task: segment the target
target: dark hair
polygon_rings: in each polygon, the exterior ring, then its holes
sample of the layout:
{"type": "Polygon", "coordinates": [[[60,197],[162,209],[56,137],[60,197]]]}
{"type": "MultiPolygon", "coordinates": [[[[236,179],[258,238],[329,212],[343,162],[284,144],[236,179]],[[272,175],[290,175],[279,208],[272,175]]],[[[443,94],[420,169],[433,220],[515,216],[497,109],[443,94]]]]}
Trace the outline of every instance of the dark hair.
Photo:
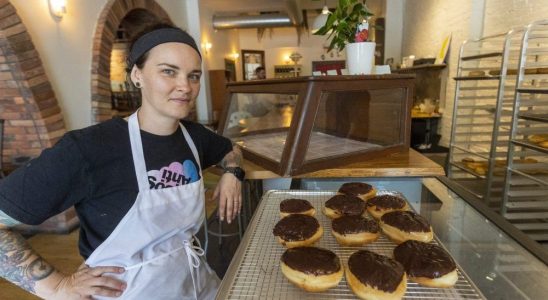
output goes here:
{"type": "Polygon", "coordinates": [[[262,66],[260,66],[255,69],[255,73],[257,73],[261,71],[263,71],[266,69],[262,66]]]}
{"type": "MultiPolygon", "coordinates": [[[[157,23],[147,27],[133,37],[130,42],[130,46],[128,52],[128,56],[126,59],[126,71],[128,75],[131,73],[132,66],[130,66],[129,57],[129,53],[133,48],[136,41],[143,36],[148,33],[158,29],[169,28],[178,29],[178,27],[171,25],[167,23],[157,23]]],[[[147,51],[135,61],[135,65],[140,69],[142,69],[148,57],[149,51],[147,51]]]]}

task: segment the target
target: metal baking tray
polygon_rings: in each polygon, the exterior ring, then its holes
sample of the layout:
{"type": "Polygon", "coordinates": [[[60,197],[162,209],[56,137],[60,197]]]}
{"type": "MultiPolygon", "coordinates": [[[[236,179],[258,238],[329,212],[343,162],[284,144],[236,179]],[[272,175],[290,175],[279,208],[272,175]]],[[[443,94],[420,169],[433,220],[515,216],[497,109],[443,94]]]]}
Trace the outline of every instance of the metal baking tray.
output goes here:
{"type": "MultiPolygon", "coordinates": [[[[338,286],[321,293],[315,293],[307,292],[295,286],[285,278],[280,269],[280,259],[286,248],[279,244],[272,232],[274,226],[279,220],[279,203],[283,200],[289,198],[299,198],[309,200],[316,210],[316,217],[324,230],[323,237],[314,245],[334,251],[346,267],[349,256],[354,252],[360,249],[367,249],[393,258],[392,252],[396,244],[391,242],[383,233],[378,240],[368,245],[356,247],[348,247],[339,245],[331,232],[331,220],[322,213],[324,203],[331,197],[336,194],[336,191],[310,191],[288,190],[273,190],[265,194],[225,275],[217,295],[217,299],[357,299],[348,286],[344,276],[338,286]]],[[[454,288],[432,288],[421,286],[408,280],[404,299],[485,299],[477,288],[459,266],[457,266],[459,278],[454,288]]],[[[380,191],[376,194],[398,193],[387,191],[380,191]]],[[[436,236],[433,243],[440,244],[436,236]]]]}

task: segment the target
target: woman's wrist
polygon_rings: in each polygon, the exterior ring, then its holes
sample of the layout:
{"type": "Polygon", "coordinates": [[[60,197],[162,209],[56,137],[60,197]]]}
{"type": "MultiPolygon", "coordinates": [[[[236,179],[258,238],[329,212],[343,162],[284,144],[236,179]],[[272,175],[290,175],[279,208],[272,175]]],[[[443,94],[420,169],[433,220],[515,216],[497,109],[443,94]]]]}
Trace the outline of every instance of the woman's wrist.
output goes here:
{"type": "Polygon", "coordinates": [[[54,270],[50,275],[36,282],[35,289],[35,294],[39,297],[45,299],[50,299],[58,291],[61,284],[66,275],[56,270],[54,270]]]}

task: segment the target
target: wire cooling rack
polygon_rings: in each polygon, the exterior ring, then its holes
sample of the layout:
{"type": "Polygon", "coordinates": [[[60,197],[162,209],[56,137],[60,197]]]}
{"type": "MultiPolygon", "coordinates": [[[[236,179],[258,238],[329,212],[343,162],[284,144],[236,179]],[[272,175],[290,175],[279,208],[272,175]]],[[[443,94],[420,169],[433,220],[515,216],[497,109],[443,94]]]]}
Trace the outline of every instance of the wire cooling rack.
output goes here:
{"type": "MultiPolygon", "coordinates": [[[[279,244],[272,232],[274,226],[279,220],[279,203],[283,200],[289,198],[299,198],[308,200],[316,209],[316,217],[324,230],[323,237],[314,245],[334,251],[340,258],[342,264],[346,266],[349,256],[357,250],[366,249],[386,256],[393,257],[392,252],[396,245],[383,235],[376,241],[368,245],[348,247],[339,245],[331,232],[331,220],[322,213],[325,202],[337,192],[333,191],[318,191],[281,190],[267,192],[264,196],[248,229],[224,278],[216,299],[357,299],[348,286],[345,278],[335,287],[324,292],[316,293],[307,292],[290,283],[283,275],[280,268],[280,259],[286,248],[279,244]]],[[[454,288],[433,288],[421,286],[408,280],[404,299],[485,299],[458,265],[458,280],[454,288]]],[[[385,191],[379,191],[378,194],[392,193],[385,191]]],[[[435,238],[434,243],[440,245],[439,241],[435,238]]]]}

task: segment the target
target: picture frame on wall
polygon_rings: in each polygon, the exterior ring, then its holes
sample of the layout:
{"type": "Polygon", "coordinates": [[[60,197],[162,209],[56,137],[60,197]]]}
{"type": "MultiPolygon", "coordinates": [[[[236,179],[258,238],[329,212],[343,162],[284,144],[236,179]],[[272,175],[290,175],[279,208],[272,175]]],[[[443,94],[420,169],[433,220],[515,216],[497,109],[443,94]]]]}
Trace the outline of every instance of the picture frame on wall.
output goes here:
{"type": "Polygon", "coordinates": [[[261,50],[241,50],[242,54],[241,56],[242,64],[243,80],[253,80],[257,79],[255,73],[255,69],[260,66],[265,67],[265,52],[261,50]]]}

